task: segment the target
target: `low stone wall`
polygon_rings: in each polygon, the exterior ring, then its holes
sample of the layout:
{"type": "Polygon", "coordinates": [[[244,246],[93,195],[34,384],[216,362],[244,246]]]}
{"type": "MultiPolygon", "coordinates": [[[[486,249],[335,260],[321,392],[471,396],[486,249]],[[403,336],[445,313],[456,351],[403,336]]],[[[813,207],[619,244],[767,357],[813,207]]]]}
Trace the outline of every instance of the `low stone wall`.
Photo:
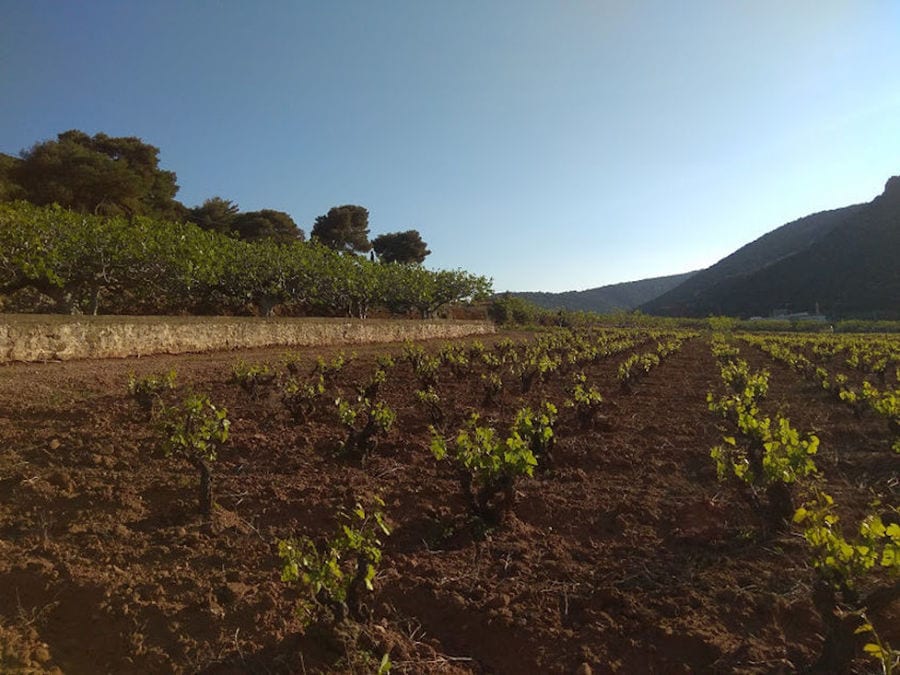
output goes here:
{"type": "Polygon", "coordinates": [[[138,317],[116,316],[90,317],[65,317],[54,315],[0,315],[0,362],[109,358],[167,353],[171,354],[269,346],[304,346],[371,343],[456,337],[495,333],[493,323],[482,321],[432,320],[272,319],[237,317],[138,317]]]}

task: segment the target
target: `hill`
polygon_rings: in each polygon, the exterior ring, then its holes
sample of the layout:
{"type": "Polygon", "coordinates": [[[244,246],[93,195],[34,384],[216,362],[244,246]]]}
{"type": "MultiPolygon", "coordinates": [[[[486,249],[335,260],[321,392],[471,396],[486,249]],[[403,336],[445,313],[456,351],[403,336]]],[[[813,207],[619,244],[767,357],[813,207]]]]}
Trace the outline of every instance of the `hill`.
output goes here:
{"type": "Polygon", "coordinates": [[[680,274],[628,282],[619,283],[581,291],[570,291],[558,293],[540,292],[511,292],[510,295],[524,299],[546,309],[565,309],[579,311],[590,311],[602,313],[633,309],[672,289],[696,273],[689,272],[680,274]]]}
{"type": "Polygon", "coordinates": [[[675,316],[727,315],[744,317],[771,315],[774,310],[821,312],[836,318],[856,317],[890,319],[900,316],[900,197],[900,176],[889,179],[883,194],[869,202],[814,214],[787,224],[763,236],[667,292],[639,307],[649,314],[675,316]]]}

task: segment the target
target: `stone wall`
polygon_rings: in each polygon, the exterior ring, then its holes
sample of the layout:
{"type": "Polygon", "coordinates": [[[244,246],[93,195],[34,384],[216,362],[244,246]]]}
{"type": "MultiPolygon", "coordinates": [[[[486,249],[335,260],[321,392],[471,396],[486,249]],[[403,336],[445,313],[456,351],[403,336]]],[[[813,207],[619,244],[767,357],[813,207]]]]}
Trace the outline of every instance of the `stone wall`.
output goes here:
{"type": "Polygon", "coordinates": [[[482,321],[433,320],[271,319],[236,317],[129,317],[125,316],[75,317],[52,315],[0,315],[0,362],[122,357],[166,353],[171,354],[269,346],[308,346],[338,344],[355,344],[458,337],[495,333],[493,323],[482,321]]]}

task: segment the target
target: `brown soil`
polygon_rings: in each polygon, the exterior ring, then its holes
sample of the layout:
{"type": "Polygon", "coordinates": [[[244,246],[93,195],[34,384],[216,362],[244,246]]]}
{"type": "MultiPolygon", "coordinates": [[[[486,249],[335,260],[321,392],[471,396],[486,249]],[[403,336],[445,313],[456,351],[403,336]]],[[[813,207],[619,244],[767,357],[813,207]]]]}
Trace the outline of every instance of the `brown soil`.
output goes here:
{"type": "MultiPolygon", "coordinates": [[[[419,387],[408,364],[398,359],[381,397],[398,412],[397,425],[364,465],[337,458],[332,451],[343,436],[333,411],[326,410],[301,426],[291,422],[272,388],[255,401],[228,380],[234,360],[276,363],[284,349],[0,366],[0,672],[183,673],[374,672],[387,651],[396,673],[796,672],[814,663],[822,644],[822,622],[811,601],[812,572],[804,542],[794,532],[761,541],[755,517],[730,488],[717,483],[708,450],[721,440],[720,422],[706,409],[706,391],[719,389],[719,373],[705,338],[696,338],[637,383],[632,394],[622,394],[614,375],[623,354],[585,369],[605,398],[603,417],[593,430],[580,430],[570,410],[562,407],[571,376],[558,376],[523,397],[509,375],[500,404],[484,409],[479,376],[459,380],[443,368],[438,385],[453,433],[474,409],[504,431],[521,405],[551,400],[561,407],[553,465],[518,483],[515,513],[502,527],[487,528],[467,516],[454,469],[429,453],[428,417],[412,395],[419,387]],[[298,589],[281,582],[276,540],[297,534],[325,538],[335,531],[337,510],[378,492],[394,532],[386,540],[367,622],[333,629],[319,625],[304,630],[294,612],[298,589]],[[127,373],[159,373],[175,367],[180,389],[171,402],[191,389],[228,408],[233,435],[213,467],[217,504],[211,521],[196,515],[196,475],[191,467],[163,457],[154,426],[126,394],[127,373]]],[[[871,492],[896,489],[897,461],[889,452],[890,432],[880,420],[854,416],[760,353],[742,344],[742,355],[773,371],[768,411],[784,410],[796,427],[822,437],[821,466],[829,492],[851,508],[864,506],[871,492]]],[[[359,354],[328,393],[349,392],[373,371],[375,355],[401,352],[398,344],[351,348],[359,354]]],[[[900,609],[895,605],[873,619],[889,642],[900,643],[900,609]]],[[[316,347],[301,351],[306,366],[340,349],[316,347]]]]}

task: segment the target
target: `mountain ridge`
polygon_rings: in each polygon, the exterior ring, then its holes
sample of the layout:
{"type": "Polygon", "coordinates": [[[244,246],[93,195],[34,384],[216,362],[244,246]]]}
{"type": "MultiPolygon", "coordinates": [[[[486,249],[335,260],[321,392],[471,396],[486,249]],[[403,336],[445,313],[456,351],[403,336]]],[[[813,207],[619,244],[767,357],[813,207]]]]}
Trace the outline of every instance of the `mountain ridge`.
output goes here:
{"type": "Polygon", "coordinates": [[[591,311],[601,313],[631,310],[676,286],[698,272],[693,271],[684,273],[605,285],[580,291],[544,292],[510,291],[509,296],[522,298],[545,309],[564,309],[576,311],[591,311]]]}
{"type": "Polygon", "coordinates": [[[813,312],[817,310],[837,318],[900,318],[900,233],[900,177],[896,176],[887,181],[884,192],[869,202],[820,212],[792,221],[765,234],[675,287],[641,305],[639,309],[647,313],[670,316],[767,316],[778,310],[813,312]]]}

